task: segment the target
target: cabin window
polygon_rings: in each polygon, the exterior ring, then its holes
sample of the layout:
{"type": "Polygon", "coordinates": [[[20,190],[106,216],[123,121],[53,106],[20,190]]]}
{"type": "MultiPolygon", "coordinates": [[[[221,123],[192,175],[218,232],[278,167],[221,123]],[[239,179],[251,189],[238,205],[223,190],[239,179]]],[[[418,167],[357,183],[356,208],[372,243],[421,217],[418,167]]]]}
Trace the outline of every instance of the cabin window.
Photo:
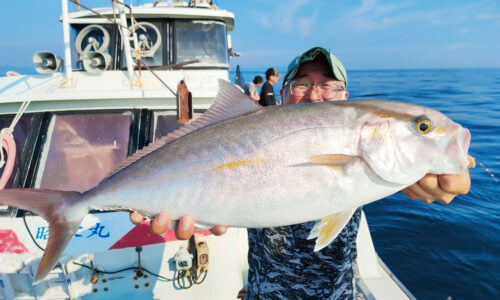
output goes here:
{"type": "MultiPolygon", "coordinates": [[[[184,125],[178,123],[176,111],[170,110],[168,111],[160,111],[154,112],[153,116],[154,140],[158,139],[177,129],[181,128],[184,125]]],[[[202,115],[202,112],[193,112],[193,120],[202,115]]]]}
{"type": "Polygon", "coordinates": [[[186,68],[193,66],[199,67],[201,66],[214,67],[228,67],[228,58],[226,34],[226,27],[224,22],[203,20],[176,20],[174,23],[174,63],[180,63],[200,58],[201,62],[195,64],[185,65],[186,68]]]}
{"type": "Polygon", "coordinates": [[[36,178],[35,187],[40,188],[75,191],[83,192],[96,185],[121,162],[127,157],[132,116],[130,112],[118,113],[70,114],[54,114],[48,129],[45,144],[42,151],[36,178]]]}

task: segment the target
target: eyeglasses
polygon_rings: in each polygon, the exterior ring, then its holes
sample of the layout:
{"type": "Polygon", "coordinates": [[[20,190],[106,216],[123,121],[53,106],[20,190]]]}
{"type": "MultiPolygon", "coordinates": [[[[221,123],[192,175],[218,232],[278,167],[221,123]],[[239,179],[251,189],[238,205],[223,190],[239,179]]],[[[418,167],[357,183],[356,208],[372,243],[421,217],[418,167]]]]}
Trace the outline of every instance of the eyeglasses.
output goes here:
{"type": "Polygon", "coordinates": [[[290,81],[289,85],[290,89],[291,95],[298,97],[304,96],[310,92],[314,85],[318,94],[326,100],[332,100],[336,97],[339,92],[345,91],[345,87],[339,84],[331,83],[311,84],[313,83],[294,81],[290,81]]]}

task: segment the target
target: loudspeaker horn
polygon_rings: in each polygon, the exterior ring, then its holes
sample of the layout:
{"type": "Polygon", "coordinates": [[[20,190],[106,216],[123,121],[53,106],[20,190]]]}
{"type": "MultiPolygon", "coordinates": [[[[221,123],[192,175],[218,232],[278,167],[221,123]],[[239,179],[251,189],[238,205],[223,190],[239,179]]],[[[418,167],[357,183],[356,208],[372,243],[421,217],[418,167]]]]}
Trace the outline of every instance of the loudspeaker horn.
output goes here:
{"type": "Polygon", "coordinates": [[[106,53],[94,52],[89,52],[83,59],[83,64],[84,68],[87,72],[96,74],[104,72],[109,66],[110,65],[111,57],[110,55],[106,53]]]}
{"type": "Polygon", "coordinates": [[[56,72],[62,65],[63,61],[60,57],[50,52],[44,51],[35,53],[33,57],[33,61],[34,67],[37,72],[41,74],[48,74],[56,72]]]}

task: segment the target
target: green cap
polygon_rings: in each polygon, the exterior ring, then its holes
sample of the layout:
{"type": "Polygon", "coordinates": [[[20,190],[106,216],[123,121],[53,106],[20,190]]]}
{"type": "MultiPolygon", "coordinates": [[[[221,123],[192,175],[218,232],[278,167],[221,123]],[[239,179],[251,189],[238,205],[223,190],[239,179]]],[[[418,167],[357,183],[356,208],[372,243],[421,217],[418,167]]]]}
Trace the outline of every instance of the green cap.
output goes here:
{"type": "Polygon", "coordinates": [[[347,89],[347,76],[346,71],[341,62],[331,53],[326,49],[322,47],[315,47],[294,58],[289,65],[285,76],[283,80],[283,88],[287,81],[295,76],[299,68],[303,63],[307,62],[312,61],[320,54],[324,55],[332,72],[337,80],[344,82],[347,89]]]}

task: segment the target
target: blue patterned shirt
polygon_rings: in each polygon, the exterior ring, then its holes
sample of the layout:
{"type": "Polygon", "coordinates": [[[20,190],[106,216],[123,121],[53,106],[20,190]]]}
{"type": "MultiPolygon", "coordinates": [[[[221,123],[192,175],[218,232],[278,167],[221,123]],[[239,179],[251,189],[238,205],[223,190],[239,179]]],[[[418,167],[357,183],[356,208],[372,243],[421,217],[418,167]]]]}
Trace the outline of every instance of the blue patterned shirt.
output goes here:
{"type": "Polygon", "coordinates": [[[248,230],[249,246],[249,270],[246,300],[260,299],[354,299],[353,280],[354,276],[353,263],[356,258],[356,240],[362,209],[358,209],[336,239],[329,245],[318,252],[314,252],[315,240],[306,240],[315,222],[311,222],[289,226],[248,230]]]}

